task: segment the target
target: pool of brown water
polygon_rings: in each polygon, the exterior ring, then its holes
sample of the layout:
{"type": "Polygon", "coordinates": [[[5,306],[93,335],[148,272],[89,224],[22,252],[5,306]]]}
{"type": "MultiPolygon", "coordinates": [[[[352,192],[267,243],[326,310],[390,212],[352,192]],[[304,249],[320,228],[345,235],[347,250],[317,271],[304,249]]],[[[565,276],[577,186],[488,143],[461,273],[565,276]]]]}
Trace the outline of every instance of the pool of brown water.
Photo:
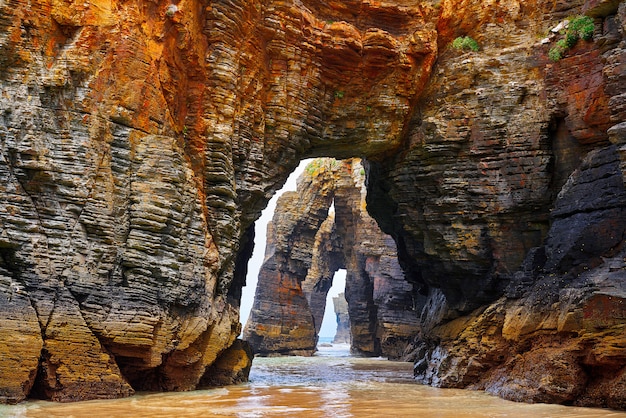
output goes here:
{"type": "Polygon", "coordinates": [[[541,404],[523,404],[506,401],[479,391],[440,389],[416,384],[412,378],[412,364],[385,360],[349,357],[347,346],[322,347],[315,357],[255,358],[249,383],[216,389],[177,393],[142,393],[126,399],[94,401],[61,404],[43,401],[30,401],[14,406],[0,406],[0,417],[190,417],[436,417],[440,418],[495,417],[535,418],[540,417],[616,417],[626,418],[625,412],[588,408],[581,408],[541,404]]]}

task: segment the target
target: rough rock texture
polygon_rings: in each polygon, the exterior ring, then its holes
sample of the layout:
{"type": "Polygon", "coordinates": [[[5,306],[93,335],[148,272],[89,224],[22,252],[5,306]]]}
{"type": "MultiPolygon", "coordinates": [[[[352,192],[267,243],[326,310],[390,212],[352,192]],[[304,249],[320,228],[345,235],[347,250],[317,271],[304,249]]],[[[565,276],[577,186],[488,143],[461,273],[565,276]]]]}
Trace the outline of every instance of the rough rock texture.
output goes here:
{"type": "Polygon", "coordinates": [[[626,272],[623,130],[625,90],[624,77],[626,6],[623,2],[581,2],[551,4],[507,2],[497,13],[484,14],[483,5],[464,3],[446,17],[452,20],[471,15],[479,20],[455,29],[451,36],[465,32],[475,37],[482,47],[478,53],[464,53],[450,49],[442,52],[430,83],[421,97],[407,136],[406,151],[385,162],[369,162],[368,207],[385,230],[394,236],[407,276],[427,298],[422,308],[420,333],[416,339],[416,376],[419,381],[437,386],[481,388],[511,400],[605,406],[624,410],[626,395],[624,383],[626,338],[623,310],[626,272]],[[583,10],[595,17],[594,42],[579,41],[558,63],[550,62],[545,55],[560,35],[544,46],[536,35],[583,10]]]}
{"type": "Polygon", "coordinates": [[[347,334],[353,352],[365,355],[382,355],[394,358],[402,358],[417,331],[418,318],[415,309],[413,286],[406,282],[397,260],[395,242],[382,232],[365,210],[364,172],[359,160],[317,159],[310,163],[298,180],[297,192],[287,192],[278,200],[273,220],[269,226],[265,262],[261,268],[253,307],[243,337],[250,342],[255,352],[263,355],[284,354],[310,354],[314,352],[326,306],[327,294],[331,287],[335,271],[346,268],[346,295],[349,330],[347,334]],[[332,203],[335,212],[329,212],[332,203]]]}
{"type": "Polygon", "coordinates": [[[327,160],[320,163],[316,163],[315,167],[298,178],[297,191],[284,193],[278,200],[272,221],[268,223],[265,259],[259,273],[259,279],[251,312],[242,337],[250,343],[254,352],[262,355],[275,354],[293,354],[310,355],[315,351],[318,329],[301,284],[311,265],[312,252],[318,231],[328,216],[328,210],[333,200],[334,192],[334,172],[332,168],[333,160],[327,160]]]}
{"type": "Polygon", "coordinates": [[[252,364],[253,356],[252,350],[249,344],[245,341],[238,339],[229,347],[220,356],[206,371],[199,383],[199,387],[207,386],[211,387],[218,386],[223,386],[247,382],[252,364]]]}
{"type": "Polygon", "coordinates": [[[355,16],[348,9],[311,2],[237,0],[228,2],[113,0],[81,2],[8,0],[0,2],[0,190],[1,352],[12,352],[0,360],[0,384],[3,402],[21,401],[32,391],[43,397],[62,401],[128,395],[135,390],[181,390],[194,388],[218,355],[232,344],[239,332],[238,305],[252,243],[252,222],[301,157],[311,154],[353,155],[356,144],[366,153],[389,152],[399,145],[412,109],[412,101],[427,80],[437,49],[431,6],[382,4],[366,6],[355,16]]]}
{"type": "Polygon", "coordinates": [[[22,287],[12,281],[9,273],[4,270],[0,273],[0,284],[2,291],[0,295],[0,327],[3,331],[0,337],[0,356],[3,360],[0,364],[0,380],[3,384],[0,388],[0,401],[7,402],[23,397],[24,392],[28,392],[33,385],[36,375],[39,358],[43,344],[36,313],[22,287]]]}
{"type": "Polygon", "coordinates": [[[336,333],[333,339],[333,343],[350,343],[351,339],[350,330],[350,324],[349,319],[348,306],[347,302],[345,298],[345,293],[341,292],[338,296],[333,297],[333,304],[334,310],[337,320],[337,328],[336,333]]]}
{"type": "Polygon", "coordinates": [[[624,407],[623,315],[621,305],[625,271],[622,190],[615,183],[626,178],[626,6],[622,0],[553,0],[323,1],[142,1],[0,0],[0,354],[0,395],[3,402],[17,402],[32,393],[58,400],[124,396],[136,389],[182,390],[195,387],[207,369],[238,335],[238,301],[253,240],[252,222],[300,159],[309,156],[367,157],[368,209],[394,239],[405,274],[427,300],[418,302],[422,327],[415,340],[419,379],[442,386],[476,386],[517,399],[624,407]],[[594,41],[579,41],[557,64],[548,60],[547,53],[561,35],[544,44],[540,40],[564,19],[581,12],[595,18],[594,41]],[[467,53],[449,48],[452,39],[467,34],[479,41],[480,51],[467,53]],[[551,378],[539,378],[534,361],[548,358],[551,378]],[[517,347],[513,357],[501,346],[517,347]],[[524,379],[506,378],[509,371],[524,379]]]}

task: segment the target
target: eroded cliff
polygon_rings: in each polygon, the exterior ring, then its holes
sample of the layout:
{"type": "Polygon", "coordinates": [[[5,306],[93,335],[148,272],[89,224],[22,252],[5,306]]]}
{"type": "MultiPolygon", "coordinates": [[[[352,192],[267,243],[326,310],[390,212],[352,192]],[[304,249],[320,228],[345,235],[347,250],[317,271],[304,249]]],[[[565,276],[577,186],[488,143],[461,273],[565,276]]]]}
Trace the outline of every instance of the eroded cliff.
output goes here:
{"type": "Polygon", "coordinates": [[[345,298],[345,294],[343,292],[333,298],[333,306],[337,321],[337,330],[332,342],[335,344],[349,344],[351,340],[348,306],[347,302],[345,298]]]}
{"type": "Polygon", "coordinates": [[[119,1],[7,0],[0,2],[0,398],[6,403],[22,400],[32,392],[49,399],[70,400],[129,395],[135,389],[180,390],[194,388],[239,333],[238,306],[253,238],[251,224],[300,159],[312,156],[367,157],[368,209],[395,241],[407,279],[428,299],[423,307],[417,368],[420,380],[442,386],[476,385],[510,398],[625,407],[624,333],[624,182],[626,177],[625,4],[617,0],[527,1],[258,1],[119,1]],[[579,41],[555,64],[546,53],[562,34],[544,45],[545,34],[567,18],[580,13],[594,17],[593,41],[579,41]],[[449,48],[450,41],[463,34],[476,38],[481,51],[466,53],[449,48]],[[539,368],[552,370],[550,379],[542,379],[539,368]]]}
{"type": "Polygon", "coordinates": [[[355,143],[374,154],[399,146],[415,94],[425,82],[436,53],[434,25],[425,23],[429,7],[387,4],[367,7],[350,19],[340,18],[350,11],[289,2],[109,1],[80,2],[48,0],[33,2],[13,0],[0,2],[0,44],[1,226],[2,310],[0,382],[3,402],[18,402],[33,390],[46,399],[72,400],[129,395],[134,389],[179,390],[195,388],[211,365],[239,334],[238,305],[252,239],[251,225],[271,195],[306,153],[352,154],[355,143]]]}
{"type": "Polygon", "coordinates": [[[470,14],[480,21],[469,31],[482,46],[479,54],[445,50],[419,103],[407,135],[407,149],[389,161],[370,163],[368,207],[386,231],[392,234],[399,245],[400,258],[409,280],[419,286],[427,299],[423,309],[416,374],[420,382],[447,387],[479,387],[509,399],[608,406],[621,409],[626,406],[625,325],[623,310],[626,278],[623,165],[624,77],[624,35],[626,6],[621,2],[561,2],[552,9],[526,3],[488,15],[466,2],[450,19],[461,19],[470,14]],[[580,41],[557,62],[550,61],[546,54],[564,34],[551,34],[551,40],[543,41],[550,29],[579,12],[595,17],[594,42],[580,41]]]}

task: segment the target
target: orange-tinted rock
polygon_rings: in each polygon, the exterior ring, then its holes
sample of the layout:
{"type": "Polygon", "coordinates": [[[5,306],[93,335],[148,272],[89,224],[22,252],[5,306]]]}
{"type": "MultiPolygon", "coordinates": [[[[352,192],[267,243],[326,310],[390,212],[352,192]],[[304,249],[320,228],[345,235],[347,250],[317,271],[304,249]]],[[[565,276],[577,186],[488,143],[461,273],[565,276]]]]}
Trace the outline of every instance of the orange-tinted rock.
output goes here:
{"type": "Polygon", "coordinates": [[[247,342],[237,339],[228,349],[221,353],[217,360],[208,368],[200,382],[199,386],[223,386],[247,382],[253,358],[252,350],[247,342]]]}
{"type": "Polygon", "coordinates": [[[55,306],[43,326],[43,337],[44,341],[39,374],[33,390],[38,394],[48,399],[56,401],[72,401],[96,398],[126,397],[135,392],[121,373],[113,357],[107,351],[86,324],[79,312],[78,305],[68,294],[61,294],[55,302],[55,306]]]}
{"type": "MultiPolygon", "coordinates": [[[[5,271],[0,271],[0,359],[0,401],[4,403],[16,403],[23,400],[33,386],[38,367],[42,346],[41,330],[35,311],[27,297],[22,286],[12,281],[10,277],[6,275],[5,271]]],[[[7,258],[7,251],[1,255],[7,258]]]]}
{"type": "Polygon", "coordinates": [[[405,151],[390,161],[369,163],[368,207],[385,231],[394,235],[407,276],[428,298],[421,308],[422,331],[417,337],[416,377],[422,382],[440,386],[485,388],[493,393],[515,400],[574,403],[581,405],[623,405],[623,325],[622,314],[609,302],[623,299],[626,260],[625,255],[623,156],[620,124],[624,119],[623,47],[626,6],[595,20],[594,42],[580,42],[555,64],[545,56],[560,34],[546,46],[530,35],[531,27],[552,29],[565,17],[579,13],[583,2],[551,4],[523,4],[514,2],[489,4],[446,2],[438,28],[441,40],[467,34],[477,39],[482,49],[477,53],[446,50],[440,54],[438,64],[418,106],[405,151]],[[607,307],[605,311],[593,309],[595,302],[607,307]],[[595,328],[592,323],[607,324],[605,329],[595,328]]]}
{"type": "Polygon", "coordinates": [[[250,343],[254,352],[262,355],[279,354],[289,354],[312,355],[316,349],[317,336],[315,321],[302,287],[302,283],[311,265],[312,253],[318,231],[328,216],[328,210],[334,198],[334,160],[315,160],[298,180],[297,191],[284,193],[277,202],[277,208],[272,220],[268,225],[267,241],[264,262],[259,273],[259,279],[250,316],[244,330],[243,338],[250,343]]]}

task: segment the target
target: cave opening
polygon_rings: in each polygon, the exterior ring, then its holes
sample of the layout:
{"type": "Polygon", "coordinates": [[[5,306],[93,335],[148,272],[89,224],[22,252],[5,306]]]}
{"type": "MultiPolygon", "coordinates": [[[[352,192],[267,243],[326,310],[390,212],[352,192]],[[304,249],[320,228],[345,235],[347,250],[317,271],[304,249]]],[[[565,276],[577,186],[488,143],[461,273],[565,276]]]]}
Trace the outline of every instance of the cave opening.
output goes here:
{"type": "Polygon", "coordinates": [[[345,296],[346,280],[347,271],[344,269],[340,269],[335,272],[332,280],[332,284],[327,294],[324,314],[320,330],[318,334],[320,342],[344,343],[350,343],[350,328],[348,306],[345,296]]]}
{"type": "Polygon", "coordinates": [[[405,358],[418,327],[418,315],[411,302],[416,298],[414,286],[407,281],[398,259],[398,252],[393,238],[382,231],[376,221],[367,213],[365,179],[366,171],[360,159],[317,158],[303,162],[288,183],[296,179],[297,190],[286,192],[289,186],[278,193],[257,224],[257,257],[266,241],[262,265],[251,258],[246,287],[241,301],[242,338],[250,344],[254,353],[260,356],[293,355],[312,356],[318,349],[318,343],[330,343],[335,337],[338,319],[333,298],[344,290],[344,331],[339,343],[349,343],[352,354],[367,357],[405,358]]]}

